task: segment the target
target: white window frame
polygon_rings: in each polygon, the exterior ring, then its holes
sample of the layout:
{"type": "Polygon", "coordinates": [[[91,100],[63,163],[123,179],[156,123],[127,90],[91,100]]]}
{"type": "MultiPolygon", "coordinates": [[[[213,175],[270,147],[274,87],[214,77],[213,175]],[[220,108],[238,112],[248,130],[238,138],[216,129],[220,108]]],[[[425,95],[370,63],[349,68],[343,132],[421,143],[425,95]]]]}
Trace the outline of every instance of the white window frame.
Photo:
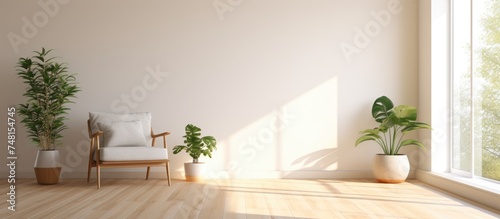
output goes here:
{"type": "Polygon", "coordinates": [[[449,99],[449,103],[451,115],[450,121],[451,125],[448,130],[450,138],[449,153],[450,153],[449,166],[450,173],[463,177],[466,177],[478,182],[479,184],[483,184],[488,186],[492,186],[491,183],[500,184],[500,181],[495,180],[476,175],[475,172],[475,162],[482,162],[482,160],[477,160],[475,154],[475,148],[476,144],[475,139],[475,132],[476,126],[474,120],[475,102],[473,93],[474,91],[474,73],[475,75],[474,66],[474,27],[473,23],[474,15],[474,11],[473,0],[470,0],[470,16],[469,20],[470,36],[470,70],[469,74],[471,75],[470,80],[470,94],[471,98],[470,115],[471,118],[470,125],[471,138],[470,143],[471,144],[470,151],[471,161],[470,172],[454,168],[453,163],[454,162],[453,157],[454,153],[453,146],[453,134],[454,121],[453,117],[455,113],[453,106],[453,99],[454,94],[453,90],[454,76],[454,50],[453,52],[454,44],[454,5],[454,0],[449,0],[449,39],[449,50],[450,60],[449,65],[450,73],[449,82],[450,80],[449,92],[450,96],[449,99]]]}

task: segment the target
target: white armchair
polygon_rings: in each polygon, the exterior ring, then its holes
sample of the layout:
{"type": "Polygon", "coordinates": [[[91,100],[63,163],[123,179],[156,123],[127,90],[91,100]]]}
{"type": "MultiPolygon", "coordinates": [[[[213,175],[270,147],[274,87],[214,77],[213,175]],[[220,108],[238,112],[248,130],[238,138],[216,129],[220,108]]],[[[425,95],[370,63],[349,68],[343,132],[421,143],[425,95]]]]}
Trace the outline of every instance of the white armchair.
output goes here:
{"type": "Polygon", "coordinates": [[[146,180],[149,178],[150,166],[162,166],[166,167],[167,178],[169,187],[171,184],[166,136],[171,133],[167,132],[156,134],[155,135],[151,127],[151,113],[130,113],[122,114],[98,112],[89,112],[88,128],[90,140],[90,148],[88,169],[87,182],[90,182],[91,168],[96,166],[97,184],[97,188],[100,188],[100,172],[101,168],[105,168],[116,167],[120,168],[127,167],[147,167],[146,180]],[[163,147],[154,147],[155,142],[158,137],[163,137],[163,147]]]}

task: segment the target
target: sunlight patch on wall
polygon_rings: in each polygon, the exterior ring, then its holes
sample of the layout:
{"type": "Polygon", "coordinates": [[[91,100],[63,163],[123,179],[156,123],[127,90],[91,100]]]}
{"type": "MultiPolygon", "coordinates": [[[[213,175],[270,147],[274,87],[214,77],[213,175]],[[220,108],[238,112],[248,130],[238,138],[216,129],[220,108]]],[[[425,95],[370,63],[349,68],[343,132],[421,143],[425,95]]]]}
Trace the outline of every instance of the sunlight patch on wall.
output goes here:
{"type": "Polygon", "coordinates": [[[282,149],[281,158],[281,170],[332,170],[337,169],[337,162],[335,153],[337,149],[337,129],[338,117],[337,113],[338,103],[337,98],[338,82],[337,77],[334,77],[304,94],[289,102],[286,106],[297,110],[298,117],[281,135],[282,140],[281,145],[282,149]]]}
{"type": "Polygon", "coordinates": [[[223,153],[225,159],[220,159],[219,167],[227,172],[230,177],[273,177],[280,176],[280,171],[318,170],[337,170],[336,158],[337,140],[337,94],[338,86],[337,77],[333,77],[321,84],[242,128],[219,143],[224,145],[223,153]]]}

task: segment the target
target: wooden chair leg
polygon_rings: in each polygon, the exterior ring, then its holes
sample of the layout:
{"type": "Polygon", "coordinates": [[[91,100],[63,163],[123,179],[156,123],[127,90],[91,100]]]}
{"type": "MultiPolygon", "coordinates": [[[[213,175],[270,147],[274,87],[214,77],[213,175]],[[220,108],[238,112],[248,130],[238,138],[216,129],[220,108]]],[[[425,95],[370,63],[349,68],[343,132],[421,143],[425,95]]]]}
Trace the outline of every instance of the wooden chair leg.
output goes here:
{"type": "Polygon", "coordinates": [[[100,166],[98,165],[96,166],[97,178],[97,188],[100,189],[100,166]]]}
{"type": "Polygon", "coordinates": [[[169,161],[167,161],[166,164],[166,170],[168,182],[168,186],[172,185],[171,184],[170,174],[169,165],[169,161]]]}
{"type": "Polygon", "coordinates": [[[88,183],[89,183],[91,172],[91,163],[89,163],[88,167],[87,182],[88,183]]]}
{"type": "Polygon", "coordinates": [[[147,169],[146,180],[148,180],[150,171],[150,166],[148,166],[147,169]]]}

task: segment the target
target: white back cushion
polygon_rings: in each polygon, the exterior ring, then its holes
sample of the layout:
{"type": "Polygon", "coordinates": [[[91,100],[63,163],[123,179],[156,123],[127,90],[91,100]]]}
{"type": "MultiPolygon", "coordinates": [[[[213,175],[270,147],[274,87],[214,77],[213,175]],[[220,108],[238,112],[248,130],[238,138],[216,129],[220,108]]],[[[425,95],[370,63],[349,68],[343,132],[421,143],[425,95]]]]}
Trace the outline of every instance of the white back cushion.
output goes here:
{"type": "Polygon", "coordinates": [[[97,123],[99,128],[103,133],[103,147],[110,147],[133,146],[146,146],[146,140],[143,133],[143,129],[140,121],[136,120],[136,121],[117,122],[101,123],[97,123]]]}
{"type": "Polygon", "coordinates": [[[146,143],[149,147],[152,143],[151,130],[151,117],[152,119],[151,113],[147,112],[133,113],[116,113],[94,112],[89,112],[89,118],[90,122],[91,132],[94,133],[100,130],[98,124],[99,123],[127,122],[135,121],[139,121],[141,123],[144,136],[146,140],[146,143]]]}

